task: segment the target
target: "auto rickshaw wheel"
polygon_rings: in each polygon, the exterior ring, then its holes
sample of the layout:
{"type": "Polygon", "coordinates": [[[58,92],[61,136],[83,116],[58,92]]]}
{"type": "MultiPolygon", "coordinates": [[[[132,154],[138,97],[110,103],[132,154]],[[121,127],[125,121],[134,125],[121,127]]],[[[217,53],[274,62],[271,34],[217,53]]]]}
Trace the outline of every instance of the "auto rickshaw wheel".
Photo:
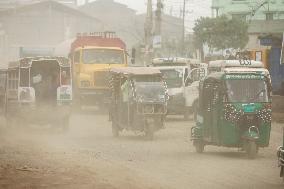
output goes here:
{"type": "Polygon", "coordinates": [[[195,142],[194,140],[194,145],[197,153],[203,153],[204,151],[204,147],[205,147],[204,143],[200,140],[196,140],[195,142]]]}
{"type": "Polygon", "coordinates": [[[245,150],[246,148],[246,152],[247,154],[249,159],[254,159],[256,157],[258,150],[258,149],[257,145],[255,141],[248,141],[246,142],[246,146],[245,150]]]}
{"type": "Polygon", "coordinates": [[[113,137],[119,137],[119,129],[117,125],[117,124],[114,123],[114,120],[112,120],[112,131],[113,137]]]}

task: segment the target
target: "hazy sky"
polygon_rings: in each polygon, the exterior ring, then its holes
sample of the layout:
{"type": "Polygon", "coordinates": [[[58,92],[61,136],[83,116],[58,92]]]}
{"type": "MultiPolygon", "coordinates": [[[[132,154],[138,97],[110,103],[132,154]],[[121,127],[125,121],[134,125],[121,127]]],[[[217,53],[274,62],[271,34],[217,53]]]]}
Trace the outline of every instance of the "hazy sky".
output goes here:
{"type": "MultiPolygon", "coordinates": [[[[186,0],[186,21],[187,29],[190,31],[194,24],[194,20],[202,16],[210,16],[211,14],[211,1],[213,0],[186,0]]],[[[181,16],[181,12],[183,5],[183,0],[162,0],[164,3],[164,13],[173,15],[179,17],[181,16]]],[[[147,0],[113,0],[120,3],[125,4],[130,8],[136,10],[138,14],[146,12],[146,8],[147,0]]],[[[156,7],[156,0],[152,0],[153,2],[153,9],[157,8],[156,7]]],[[[83,3],[85,1],[83,0],[79,0],[79,3],[83,3]]]]}

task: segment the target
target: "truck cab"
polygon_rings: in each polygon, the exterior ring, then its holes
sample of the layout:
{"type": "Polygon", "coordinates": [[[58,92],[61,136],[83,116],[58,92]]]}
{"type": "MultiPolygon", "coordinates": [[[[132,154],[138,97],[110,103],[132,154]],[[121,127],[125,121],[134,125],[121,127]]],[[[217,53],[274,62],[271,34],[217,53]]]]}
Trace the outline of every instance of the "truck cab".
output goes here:
{"type": "Polygon", "coordinates": [[[70,53],[73,69],[74,82],[75,96],[75,100],[80,102],[80,106],[87,105],[97,105],[103,108],[109,100],[109,72],[111,68],[123,67],[127,67],[127,59],[126,46],[122,40],[116,37],[113,32],[101,32],[99,33],[95,33],[88,35],[78,35],[77,39],[72,43],[71,48],[71,53],[70,53]]]}

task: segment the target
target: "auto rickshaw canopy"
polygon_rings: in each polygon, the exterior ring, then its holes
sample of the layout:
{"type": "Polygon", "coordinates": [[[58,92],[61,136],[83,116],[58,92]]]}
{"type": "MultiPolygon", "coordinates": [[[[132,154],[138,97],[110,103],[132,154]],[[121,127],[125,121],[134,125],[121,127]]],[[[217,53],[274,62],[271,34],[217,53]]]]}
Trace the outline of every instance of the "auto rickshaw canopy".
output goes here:
{"type": "Polygon", "coordinates": [[[60,67],[71,67],[71,65],[68,59],[69,58],[64,57],[50,56],[39,56],[37,57],[31,57],[23,58],[18,61],[14,61],[9,63],[8,68],[8,69],[12,69],[20,67],[23,68],[27,68],[31,67],[32,63],[38,61],[57,61],[60,67]]]}

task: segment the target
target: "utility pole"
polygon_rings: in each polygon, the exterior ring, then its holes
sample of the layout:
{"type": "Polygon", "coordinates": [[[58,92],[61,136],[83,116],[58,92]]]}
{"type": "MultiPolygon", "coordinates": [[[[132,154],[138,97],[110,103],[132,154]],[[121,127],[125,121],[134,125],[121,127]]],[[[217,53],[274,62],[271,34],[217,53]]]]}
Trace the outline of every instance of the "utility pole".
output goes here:
{"type": "Polygon", "coordinates": [[[161,31],[162,17],[162,13],[163,5],[162,0],[157,0],[157,6],[156,13],[155,28],[155,35],[161,35],[161,31]]]}
{"type": "Polygon", "coordinates": [[[162,39],[161,35],[162,19],[162,13],[163,5],[162,0],[157,0],[157,5],[155,13],[155,22],[154,27],[155,25],[154,32],[153,45],[153,49],[155,49],[155,53],[157,53],[160,51],[157,49],[161,49],[162,47],[162,39]]]}
{"type": "Polygon", "coordinates": [[[185,10],[186,0],[183,0],[183,4],[182,19],[182,23],[183,21],[182,26],[182,47],[181,51],[182,55],[184,55],[185,47],[185,10]]]}
{"type": "Polygon", "coordinates": [[[144,26],[145,40],[145,56],[144,65],[146,65],[146,62],[149,62],[151,57],[150,58],[150,54],[152,43],[152,34],[153,24],[152,7],[152,0],[148,0],[147,5],[147,14],[144,26]]]}

